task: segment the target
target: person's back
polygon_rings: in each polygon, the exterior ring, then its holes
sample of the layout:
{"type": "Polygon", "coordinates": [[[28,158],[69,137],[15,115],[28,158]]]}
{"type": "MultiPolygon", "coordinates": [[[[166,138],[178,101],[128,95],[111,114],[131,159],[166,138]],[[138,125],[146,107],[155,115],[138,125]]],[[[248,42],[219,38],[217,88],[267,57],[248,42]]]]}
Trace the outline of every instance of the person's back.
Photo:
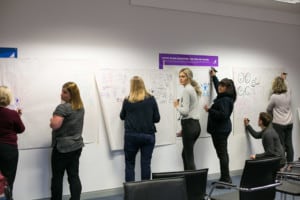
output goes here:
{"type": "Polygon", "coordinates": [[[146,180],[150,179],[151,175],[151,163],[152,155],[155,144],[155,131],[156,133],[155,123],[160,122],[160,116],[157,103],[154,97],[148,93],[145,87],[144,82],[141,77],[135,76],[130,80],[130,91],[129,96],[124,99],[122,107],[120,113],[120,119],[125,121],[124,125],[125,129],[124,141],[125,163],[125,182],[135,181],[135,160],[139,150],[141,154],[141,179],[146,180]]]}

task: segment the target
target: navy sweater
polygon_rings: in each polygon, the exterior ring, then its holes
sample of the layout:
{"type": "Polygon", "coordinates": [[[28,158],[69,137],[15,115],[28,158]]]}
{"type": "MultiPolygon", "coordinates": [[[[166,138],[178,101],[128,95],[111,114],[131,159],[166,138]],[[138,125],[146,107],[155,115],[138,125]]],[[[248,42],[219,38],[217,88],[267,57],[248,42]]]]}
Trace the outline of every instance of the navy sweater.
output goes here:
{"type": "Polygon", "coordinates": [[[156,123],[160,121],[160,116],[158,108],[158,106],[154,97],[152,96],[151,96],[146,98],[142,101],[132,103],[127,100],[129,99],[125,99],[123,102],[122,108],[120,114],[120,118],[125,121],[125,133],[141,133],[152,134],[156,132],[156,128],[154,123],[156,123]]]}

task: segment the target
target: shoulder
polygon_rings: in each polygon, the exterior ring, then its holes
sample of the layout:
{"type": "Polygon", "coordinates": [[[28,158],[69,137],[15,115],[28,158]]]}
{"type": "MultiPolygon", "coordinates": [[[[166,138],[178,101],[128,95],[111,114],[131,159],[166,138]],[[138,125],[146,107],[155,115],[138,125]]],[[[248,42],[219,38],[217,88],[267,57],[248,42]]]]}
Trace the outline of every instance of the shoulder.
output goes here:
{"type": "Polygon", "coordinates": [[[184,87],[183,92],[184,93],[193,94],[191,93],[195,92],[195,90],[191,84],[188,84],[184,87]]]}
{"type": "Polygon", "coordinates": [[[19,113],[18,115],[17,111],[7,108],[4,107],[3,110],[5,113],[8,113],[6,114],[12,117],[18,116],[19,118],[19,113]]]}
{"type": "Polygon", "coordinates": [[[59,110],[71,110],[72,108],[70,103],[61,103],[63,104],[59,104],[56,109],[59,110]]]}
{"type": "Polygon", "coordinates": [[[144,101],[150,101],[152,102],[156,101],[154,96],[152,95],[150,95],[146,97],[144,101]]]}
{"type": "Polygon", "coordinates": [[[54,112],[55,115],[65,116],[71,113],[72,112],[72,108],[70,103],[61,103],[63,104],[59,104],[56,108],[54,112]]]}

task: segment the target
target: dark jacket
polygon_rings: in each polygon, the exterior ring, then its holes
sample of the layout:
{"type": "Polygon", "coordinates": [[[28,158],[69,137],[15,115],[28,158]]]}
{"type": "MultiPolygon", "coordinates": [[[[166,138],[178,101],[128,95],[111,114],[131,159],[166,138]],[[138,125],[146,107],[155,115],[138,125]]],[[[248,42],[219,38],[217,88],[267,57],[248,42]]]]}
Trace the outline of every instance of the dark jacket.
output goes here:
{"type": "Polygon", "coordinates": [[[230,117],[232,113],[234,105],[234,101],[232,95],[231,95],[227,93],[218,93],[218,87],[219,81],[217,77],[213,75],[213,81],[215,89],[217,93],[217,97],[208,111],[208,115],[207,132],[211,134],[218,135],[221,137],[224,136],[228,136],[232,130],[232,125],[230,117]]]}
{"type": "Polygon", "coordinates": [[[156,132],[156,128],[154,123],[158,123],[160,120],[160,116],[158,106],[154,97],[150,96],[141,101],[133,103],[129,102],[127,98],[123,102],[122,108],[120,114],[120,116],[121,120],[125,120],[125,133],[140,133],[153,134],[156,132]]]}

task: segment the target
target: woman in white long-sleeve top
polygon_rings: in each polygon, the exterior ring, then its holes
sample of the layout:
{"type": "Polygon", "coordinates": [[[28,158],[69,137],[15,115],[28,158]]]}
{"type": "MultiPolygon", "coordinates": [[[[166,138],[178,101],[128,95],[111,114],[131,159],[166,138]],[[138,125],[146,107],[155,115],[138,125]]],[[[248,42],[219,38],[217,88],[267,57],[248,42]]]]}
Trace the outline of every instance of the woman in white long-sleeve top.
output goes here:
{"type": "Polygon", "coordinates": [[[182,157],[184,166],[184,170],[192,170],[196,169],[194,158],[194,145],[197,139],[200,135],[201,129],[199,121],[200,117],[200,109],[199,100],[201,93],[200,87],[197,82],[193,79],[193,75],[192,71],[188,68],[182,68],[179,73],[179,78],[180,84],[184,86],[181,99],[179,101],[177,100],[174,101],[174,106],[181,115],[182,139],[183,144],[182,157]]]}

